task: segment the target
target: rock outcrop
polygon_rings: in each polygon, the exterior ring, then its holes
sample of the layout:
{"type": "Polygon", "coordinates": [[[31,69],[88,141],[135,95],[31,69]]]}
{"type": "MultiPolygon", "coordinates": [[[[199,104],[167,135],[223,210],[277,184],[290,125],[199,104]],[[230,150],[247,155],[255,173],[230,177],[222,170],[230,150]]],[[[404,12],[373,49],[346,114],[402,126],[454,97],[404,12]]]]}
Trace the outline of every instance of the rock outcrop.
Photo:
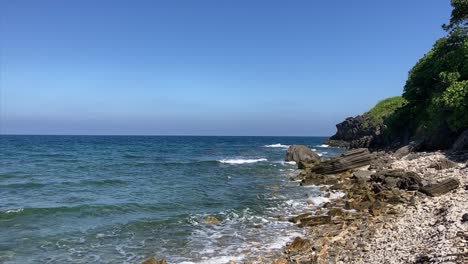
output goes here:
{"type": "Polygon", "coordinates": [[[383,125],[374,125],[369,116],[365,114],[354,117],[348,117],[342,122],[336,125],[337,130],[336,134],[331,137],[326,143],[331,146],[339,147],[354,148],[369,148],[374,146],[381,142],[381,133],[383,129],[383,125]]]}
{"type": "Polygon", "coordinates": [[[285,159],[285,161],[295,161],[296,163],[311,164],[316,164],[320,163],[320,156],[314,152],[309,148],[303,145],[293,145],[288,148],[285,159]]]}

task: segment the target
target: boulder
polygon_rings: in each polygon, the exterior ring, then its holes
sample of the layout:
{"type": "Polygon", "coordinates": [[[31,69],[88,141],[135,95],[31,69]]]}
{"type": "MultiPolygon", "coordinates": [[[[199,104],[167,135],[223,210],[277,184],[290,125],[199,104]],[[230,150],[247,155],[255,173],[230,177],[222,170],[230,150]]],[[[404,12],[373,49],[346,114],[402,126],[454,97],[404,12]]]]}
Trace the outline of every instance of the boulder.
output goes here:
{"type": "Polygon", "coordinates": [[[409,144],[399,148],[394,153],[396,157],[401,158],[413,152],[420,150],[422,147],[423,142],[421,141],[413,141],[409,143],[409,144]]]}
{"type": "Polygon", "coordinates": [[[303,145],[293,145],[288,148],[287,153],[285,159],[285,161],[294,161],[297,163],[301,162],[314,163],[320,163],[320,156],[314,152],[309,148],[303,145]]]}
{"type": "Polygon", "coordinates": [[[465,130],[465,131],[460,134],[453,144],[450,150],[455,152],[458,151],[467,151],[468,149],[468,129],[465,130]]]}
{"type": "Polygon", "coordinates": [[[351,150],[347,152],[336,158],[331,159],[327,161],[325,161],[314,167],[310,171],[321,174],[333,174],[369,165],[371,161],[375,156],[366,149],[364,148],[359,149],[351,150]]]}
{"type": "Polygon", "coordinates": [[[438,196],[449,192],[453,190],[457,189],[460,184],[460,180],[453,178],[449,178],[441,182],[424,186],[420,191],[430,196],[438,196]]]}

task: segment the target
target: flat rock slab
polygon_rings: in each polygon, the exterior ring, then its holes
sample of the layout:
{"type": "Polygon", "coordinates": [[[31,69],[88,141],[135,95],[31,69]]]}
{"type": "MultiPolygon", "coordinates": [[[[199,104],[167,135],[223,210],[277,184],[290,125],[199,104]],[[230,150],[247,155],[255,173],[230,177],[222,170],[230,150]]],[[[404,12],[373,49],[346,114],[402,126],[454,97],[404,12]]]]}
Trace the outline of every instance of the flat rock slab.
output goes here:
{"type": "Polygon", "coordinates": [[[311,168],[311,171],[316,173],[323,174],[333,174],[365,166],[370,164],[371,160],[374,159],[375,155],[370,153],[368,149],[362,148],[361,149],[357,149],[349,151],[336,158],[331,159],[323,162],[315,167],[311,168]]]}
{"type": "Polygon", "coordinates": [[[420,189],[421,192],[426,194],[430,196],[437,196],[442,195],[458,188],[460,184],[460,180],[453,178],[449,178],[439,183],[427,185],[420,189]]]}

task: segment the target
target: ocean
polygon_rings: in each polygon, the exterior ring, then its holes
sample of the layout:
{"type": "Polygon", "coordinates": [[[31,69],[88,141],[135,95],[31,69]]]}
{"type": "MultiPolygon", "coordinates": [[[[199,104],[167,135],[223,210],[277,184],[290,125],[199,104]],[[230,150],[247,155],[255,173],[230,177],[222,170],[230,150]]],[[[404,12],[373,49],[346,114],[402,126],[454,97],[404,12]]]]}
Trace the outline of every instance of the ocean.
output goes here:
{"type": "Polygon", "coordinates": [[[325,137],[274,137],[132,136],[4,136],[0,138],[0,263],[140,263],[149,257],[166,258],[169,263],[226,263],[230,260],[241,261],[281,249],[284,244],[305,231],[286,221],[288,217],[315,208],[308,200],[321,196],[318,187],[301,187],[289,178],[297,174],[296,165],[283,161],[288,145],[295,144],[307,145],[325,158],[339,154],[343,150],[323,145],[325,137]],[[209,215],[219,219],[220,224],[210,224],[205,220],[209,215]]]}

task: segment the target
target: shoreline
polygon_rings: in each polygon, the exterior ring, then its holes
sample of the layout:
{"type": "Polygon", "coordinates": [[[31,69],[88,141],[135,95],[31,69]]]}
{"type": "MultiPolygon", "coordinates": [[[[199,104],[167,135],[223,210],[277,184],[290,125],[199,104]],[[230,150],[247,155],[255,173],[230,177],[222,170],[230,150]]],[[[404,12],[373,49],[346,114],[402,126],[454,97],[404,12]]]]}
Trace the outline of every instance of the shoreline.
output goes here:
{"type": "Polygon", "coordinates": [[[283,248],[282,256],[276,259],[272,264],[301,263],[383,263],[446,263],[464,263],[468,255],[468,222],[462,223],[464,215],[468,212],[468,170],[465,153],[464,163],[444,163],[448,155],[442,152],[412,153],[398,157],[394,153],[373,153],[376,157],[365,166],[330,175],[312,174],[309,169],[304,170],[297,178],[302,180],[304,184],[308,181],[321,186],[325,198],[335,192],[345,192],[344,198],[331,199],[313,211],[307,209],[304,214],[290,220],[307,229],[308,235],[294,239],[283,248]],[[417,190],[386,186],[386,182],[378,182],[378,177],[372,176],[383,172],[400,170],[403,177],[409,172],[419,176],[422,184],[437,183],[449,178],[457,179],[460,183],[455,189],[439,196],[432,197],[417,190]],[[449,164],[444,166],[436,167],[440,163],[449,164]],[[334,178],[332,184],[329,177],[334,178]],[[376,192],[377,187],[383,189],[376,192]]]}

